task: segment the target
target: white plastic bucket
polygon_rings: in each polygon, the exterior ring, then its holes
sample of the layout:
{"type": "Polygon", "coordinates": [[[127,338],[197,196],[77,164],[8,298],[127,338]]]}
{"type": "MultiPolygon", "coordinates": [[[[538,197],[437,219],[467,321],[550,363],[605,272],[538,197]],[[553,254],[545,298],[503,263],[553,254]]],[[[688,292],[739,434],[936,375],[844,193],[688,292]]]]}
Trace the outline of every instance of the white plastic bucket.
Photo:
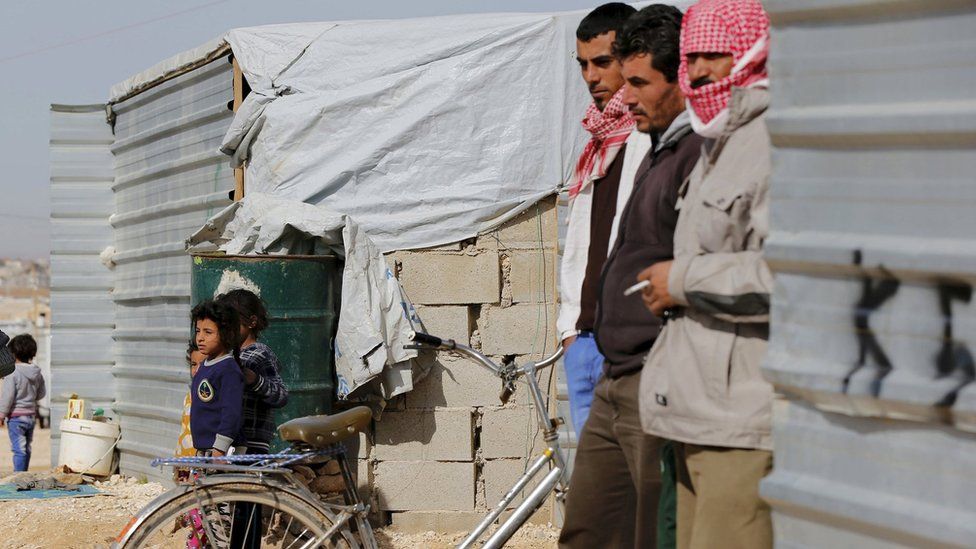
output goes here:
{"type": "Polygon", "coordinates": [[[96,476],[107,476],[111,474],[113,469],[114,447],[119,436],[120,430],[118,424],[80,419],[63,419],[60,427],[61,435],[59,455],[59,464],[66,466],[74,472],[90,474],[96,476]]]}

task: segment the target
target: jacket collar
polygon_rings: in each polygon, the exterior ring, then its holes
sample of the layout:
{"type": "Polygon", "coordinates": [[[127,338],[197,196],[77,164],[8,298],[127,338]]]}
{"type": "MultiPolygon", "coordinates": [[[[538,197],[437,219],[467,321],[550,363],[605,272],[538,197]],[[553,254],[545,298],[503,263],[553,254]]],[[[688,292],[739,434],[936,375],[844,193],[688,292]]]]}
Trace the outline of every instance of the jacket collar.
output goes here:
{"type": "Polygon", "coordinates": [[[746,88],[732,88],[732,93],[729,103],[729,117],[723,133],[723,137],[733,132],[765,112],[769,106],[770,96],[768,89],[760,87],[746,88]]]}
{"type": "Polygon", "coordinates": [[[733,133],[765,112],[769,106],[770,96],[768,89],[763,87],[742,88],[736,87],[732,89],[732,93],[729,103],[729,116],[722,134],[716,139],[706,139],[702,146],[702,155],[707,161],[706,166],[710,167],[720,154],[726,143],[733,133]]]}
{"type": "Polygon", "coordinates": [[[687,110],[683,110],[672,122],[668,128],[659,136],[654,136],[653,141],[653,152],[658,152],[663,149],[672,146],[688,133],[691,131],[690,116],[687,110]]]}

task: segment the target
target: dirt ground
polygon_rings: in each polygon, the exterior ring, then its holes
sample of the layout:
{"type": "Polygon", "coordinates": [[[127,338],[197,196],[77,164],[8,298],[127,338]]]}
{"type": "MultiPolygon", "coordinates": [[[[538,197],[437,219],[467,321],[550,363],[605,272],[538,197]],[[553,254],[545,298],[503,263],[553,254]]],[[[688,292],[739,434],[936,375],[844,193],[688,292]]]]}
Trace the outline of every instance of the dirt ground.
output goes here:
{"type": "MultiPolygon", "coordinates": [[[[380,529],[375,533],[380,549],[405,549],[410,548],[449,549],[454,547],[466,537],[467,533],[454,533],[430,532],[408,535],[389,529],[380,529]]],[[[558,530],[554,528],[538,525],[527,524],[513,537],[505,547],[513,549],[532,549],[553,548],[557,547],[558,530]]],[[[486,535],[482,540],[487,539],[486,535]]]]}
{"type": "Polygon", "coordinates": [[[94,486],[106,494],[91,497],[38,500],[9,501],[0,503],[0,522],[3,531],[0,547],[9,548],[51,549],[56,548],[90,548],[107,547],[136,511],[165,490],[161,485],[154,483],[140,484],[136,479],[116,477],[109,481],[94,486]]]}
{"type": "MultiPolygon", "coordinates": [[[[126,524],[134,513],[166,489],[161,485],[156,483],[141,483],[135,479],[116,475],[108,481],[94,485],[105,495],[89,497],[0,502],[0,549],[90,549],[107,547],[126,524]]],[[[446,549],[454,546],[464,538],[465,533],[429,532],[408,535],[389,528],[376,530],[376,538],[381,549],[446,549]]],[[[539,549],[556,547],[557,529],[527,524],[506,546],[515,549],[539,549]]],[[[50,430],[36,430],[30,471],[50,471],[50,430]]],[[[0,482],[12,474],[12,462],[6,428],[0,430],[0,482]]]]}

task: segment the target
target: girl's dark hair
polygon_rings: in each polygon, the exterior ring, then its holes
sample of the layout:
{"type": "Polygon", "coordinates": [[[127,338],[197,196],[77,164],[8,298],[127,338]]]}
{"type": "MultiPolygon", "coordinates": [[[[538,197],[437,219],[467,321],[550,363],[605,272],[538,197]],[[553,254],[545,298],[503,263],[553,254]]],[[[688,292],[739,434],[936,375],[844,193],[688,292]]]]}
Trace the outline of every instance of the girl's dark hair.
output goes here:
{"type": "Polygon", "coordinates": [[[198,352],[199,349],[196,343],[195,338],[191,338],[188,343],[188,346],[186,352],[186,360],[188,364],[191,362],[191,356],[194,352],[198,352]]]}
{"type": "Polygon", "coordinates": [[[260,333],[268,327],[269,323],[268,313],[265,304],[257,294],[245,289],[235,289],[217,297],[215,301],[231,306],[238,312],[242,324],[247,325],[253,316],[255,319],[255,326],[252,328],[248,326],[253,333],[256,339],[259,337],[260,333]]]}
{"type": "Polygon", "coordinates": [[[211,300],[206,300],[194,307],[191,313],[191,319],[195,329],[196,321],[207,319],[212,321],[217,325],[219,338],[226,351],[231,351],[236,361],[240,362],[240,319],[237,310],[229,305],[211,300]]]}
{"type": "Polygon", "coordinates": [[[23,334],[15,336],[10,342],[9,345],[10,350],[16,359],[21,362],[27,363],[35,358],[37,351],[37,345],[35,340],[30,334],[23,334]]]}

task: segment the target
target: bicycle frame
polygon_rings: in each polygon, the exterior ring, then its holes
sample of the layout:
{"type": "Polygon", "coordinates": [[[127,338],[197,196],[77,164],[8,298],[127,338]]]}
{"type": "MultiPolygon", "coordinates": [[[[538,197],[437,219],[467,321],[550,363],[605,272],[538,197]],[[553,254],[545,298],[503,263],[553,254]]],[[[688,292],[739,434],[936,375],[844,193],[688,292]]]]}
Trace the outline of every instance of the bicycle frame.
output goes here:
{"type": "Polygon", "coordinates": [[[546,445],[542,454],[515,483],[502,499],[462,542],[458,545],[456,549],[470,549],[505,511],[511,502],[541,473],[548,467],[548,472],[539,483],[513,512],[485,542],[482,547],[486,549],[496,549],[502,547],[544,502],[550,493],[555,491],[557,504],[561,506],[568,487],[565,457],[559,445],[558,436],[559,420],[549,416],[546,400],[536,377],[537,372],[553,365],[562,355],[563,349],[561,345],[554,354],[538,363],[531,362],[522,366],[508,365],[498,366],[481,353],[466,346],[425,334],[414,333],[410,340],[418,342],[410,348],[453,351],[472,359],[502,379],[503,383],[502,402],[505,403],[513,390],[515,380],[527,383],[546,445]]]}

